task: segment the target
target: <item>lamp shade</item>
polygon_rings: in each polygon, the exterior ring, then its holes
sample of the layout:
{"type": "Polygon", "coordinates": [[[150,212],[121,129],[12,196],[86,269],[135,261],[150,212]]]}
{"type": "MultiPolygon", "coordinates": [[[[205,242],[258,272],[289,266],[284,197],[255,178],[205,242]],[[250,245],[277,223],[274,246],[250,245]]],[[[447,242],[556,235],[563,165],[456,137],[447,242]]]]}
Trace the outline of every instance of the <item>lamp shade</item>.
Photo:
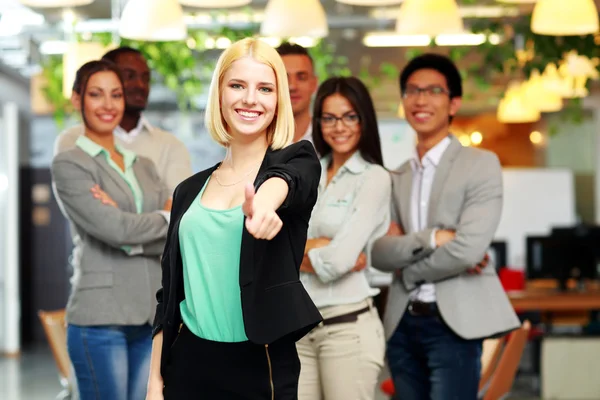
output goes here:
{"type": "Polygon", "coordinates": [[[405,0],[336,0],[337,2],[350,5],[363,6],[381,6],[396,5],[401,3],[405,0]]]}
{"type": "Polygon", "coordinates": [[[24,5],[29,7],[40,8],[46,8],[71,7],[80,6],[90,4],[95,0],[20,0],[20,3],[24,5]]]}
{"type": "Polygon", "coordinates": [[[267,36],[284,37],[282,38],[303,36],[312,37],[325,37],[328,33],[328,28],[326,16],[324,9],[319,0],[269,0],[265,9],[263,21],[260,30],[261,35],[267,36]]]}
{"type": "Polygon", "coordinates": [[[593,0],[572,0],[568,1],[560,0],[538,0],[533,11],[531,23],[531,28],[532,32],[542,35],[560,36],[581,35],[593,34],[599,31],[599,23],[598,12],[593,0]]]}
{"type": "Polygon", "coordinates": [[[99,43],[91,42],[73,42],[68,44],[67,50],[63,55],[63,94],[65,98],[70,98],[72,93],[72,89],[77,70],[84,64],[93,60],[99,60],[107,52],[115,46],[105,46],[99,43]]]}
{"type": "Polygon", "coordinates": [[[239,7],[247,5],[252,2],[250,0],[179,0],[180,4],[184,6],[204,8],[228,8],[239,7]]]}
{"type": "Polygon", "coordinates": [[[401,34],[414,35],[423,35],[436,36],[440,34],[457,33],[464,33],[464,27],[462,18],[455,0],[405,0],[400,7],[399,14],[396,23],[396,31],[401,34]]]}
{"type": "Polygon", "coordinates": [[[532,4],[536,2],[538,0],[496,0],[497,2],[509,4],[532,4]]]}
{"type": "Polygon", "coordinates": [[[119,35],[124,38],[135,40],[150,41],[173,41],[184,40],[187,36],[187,27],[184,20],[182,8],[177,0],[129,0],[126,4],[122,14],[119,26],[119,35]]]}
{"type": "Polygon", "coordinates": [[[527,82],[524,83],[523,90],[523,97],[524,101],[535,106],[540,112],[555,112],[561,110],[563,106],[562,98],[559,94],[548,89],[545,85],[543,79],[538,70],[533,70],[527,82]]]}
{"type": "Polygon", "coordinates": [[[499,122],[506,123],[529,123],[538,121],[541,116],[539,111],[534,105],[527,101],[523,95],[523,88],[518,84],[511,84],[507,90],[503,99],[501,99],[497,110],[497,118],[499,122]]]}

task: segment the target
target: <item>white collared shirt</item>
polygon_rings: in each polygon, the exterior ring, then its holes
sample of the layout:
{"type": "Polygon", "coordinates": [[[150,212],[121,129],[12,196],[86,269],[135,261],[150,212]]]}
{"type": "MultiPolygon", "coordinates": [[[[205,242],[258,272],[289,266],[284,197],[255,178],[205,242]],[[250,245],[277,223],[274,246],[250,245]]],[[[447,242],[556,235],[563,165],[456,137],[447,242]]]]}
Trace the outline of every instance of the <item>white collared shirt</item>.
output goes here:
{"type": "Polygon", "coordinates": [[[370,265],[370,251],[373,241],[386,234],[390,221],[389,202],[391,198],[391,179],[389,173],[383,167],[365,161],[358,151],[352,155],[327,185],[327,171],[331,158],[330,154],[321,159],[322,172],[319,187],[318,199],[311,216],[308,232],[308,239],[324,237],[332,240],[327,246],[310,250],[308,254],[315,273],[300,273],[300,279],[316,306],[320,308],[330,306],[351,304],[359,302],[377,294],[380,290],[369,287],[368,268],[358,272],[351,272],[360,253],[364,252],[367,257],[367,265],[370,265]]]}
{"type": "Polygon", "coordinates": [[[120,125],[115,128],[113,132],[116,137],[122,141],[126,143],[133,143],[135,140],[144,130],[152,131],[154,128],[142,114],[136,126],[132,130],[128,132],[123,129],[120,125]]]}
{"type": "MultiPolygon", "coordinates": [[[[446,137],[427,152],[420,161],[416,149],[410,161],[413,174],[410,211],[411,213],[411,226],[415,233],[427,228],[429,201],[436,170],[444,153],[452,141],[450,138],[446,137]]],[[[436,300],[434,283],[421,284],[417,289],[413,290],[410,295],[411,299],[426,302],[435,302],[436,300]]],[[[435,230],[432,234],[432,247],[435,247],[435,230]]]]}
{"type": "Polygon", "coordinates": [[[310,123],[304,135],[300,140],[306,140],[314,144],[313,142],[312,131],[312,123],[310,123]]]}

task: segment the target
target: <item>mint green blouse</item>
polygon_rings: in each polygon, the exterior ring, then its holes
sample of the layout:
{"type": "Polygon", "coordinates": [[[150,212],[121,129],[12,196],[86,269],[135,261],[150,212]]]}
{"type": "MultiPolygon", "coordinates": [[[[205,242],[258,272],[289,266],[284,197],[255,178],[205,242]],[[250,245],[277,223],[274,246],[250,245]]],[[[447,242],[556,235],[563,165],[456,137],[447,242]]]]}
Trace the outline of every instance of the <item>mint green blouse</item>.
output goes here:
{"type": "Polygon", "coordinates": [[[137,212],[141,214],[143,207],[143,193],[133,169],[133,165],[136,159],[136,154],[116,144],[115,145],[116,150],[124,157],[124,170],[121,169],[112,159],[108,150],[107,150],[84,135],[80,135],[76,142],[76,145],[93,158],[102,153],[105,157],[109,165],[120,175],[130,188],[132,191],[135,202],[137,212]]]}
{"type": "Polygon", "coordinates": [[[185,298],[180,304],[182,320],[192,333],[203,339],[220,342],[238,342],[247,341],[243,320],[239,282],[239,270],[242,234],[244,218],[241,206],[225,210],[215,210],[204,207],[200,202],[209,179],[182,218],[179,227],[180,248],[183,266],[183,278],[185,298]]]}

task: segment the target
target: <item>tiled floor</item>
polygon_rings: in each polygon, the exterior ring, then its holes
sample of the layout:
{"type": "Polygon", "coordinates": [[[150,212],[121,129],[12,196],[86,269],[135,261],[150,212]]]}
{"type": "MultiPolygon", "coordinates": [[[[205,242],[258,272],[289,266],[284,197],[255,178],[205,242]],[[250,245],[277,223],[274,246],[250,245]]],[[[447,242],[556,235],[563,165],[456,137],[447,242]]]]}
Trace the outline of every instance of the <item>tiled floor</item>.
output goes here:
{"type": "Polygon", "coordinates": [[[56,366],[49,349],[45,347],[41,347],[26,351],[18,358],[4,358],[0,357],[0,399],[5,400],[53,400],[61,390],[56,366]]]}
{"type": "MultiPolygon", "coordinates": [[[[0,358],[0,400],[54,400],[61,389],[55,364],[49,349],[45,347],[37,347],[23,352],[20,358],[0,358]]],[[[523,380],[517,380],[514,395],[509,398],[515,400],[536,400],[536,398],[528,395],[527,382],[523,380]]],[[[388,400],[383,395],[378,393],[376,400],[388,400]]],[[[386,377],[387,373],[383,373],[382,380],[386,377]]]]}

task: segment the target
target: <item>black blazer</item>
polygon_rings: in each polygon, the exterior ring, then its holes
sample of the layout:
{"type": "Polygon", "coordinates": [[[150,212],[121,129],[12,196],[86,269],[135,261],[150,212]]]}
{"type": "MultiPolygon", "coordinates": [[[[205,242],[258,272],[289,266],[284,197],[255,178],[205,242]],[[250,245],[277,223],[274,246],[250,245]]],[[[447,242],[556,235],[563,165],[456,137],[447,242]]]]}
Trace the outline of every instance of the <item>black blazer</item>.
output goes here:
{"type": "MultiPolygon", "coordinates": [[[[239,282],[241,290],[242,309],[246,334],[250,341],[259,344],[269,344],[285,336],[294,341],[299,340],[323,319],[299,280],[299,269],[302,261],[307,238],[308,223],[317,198],[321,167],[312,144],[306,140],[279,150],[268,149],[254,183],[256,189],[269,178],[280,177],[288,183],[289,190],[287,198],[277,212],[283,223],[281,231],[271,240],[257,240],[244,229],[242,235],[239,282]]],[[[162,288],[156,293],[158,302],[154,324],[153,335],[163,330],[163,341],[161,363],[161,372],[163,372],[171,348],[176,338],[181,320],[179,307],[184,295],[182,271],[183,271],[178,234],[181,218],[194,200],[213,171],[218,165],[196,174],[181,183],[174,192],[170,225],[162,261],[162,288]]]]}

